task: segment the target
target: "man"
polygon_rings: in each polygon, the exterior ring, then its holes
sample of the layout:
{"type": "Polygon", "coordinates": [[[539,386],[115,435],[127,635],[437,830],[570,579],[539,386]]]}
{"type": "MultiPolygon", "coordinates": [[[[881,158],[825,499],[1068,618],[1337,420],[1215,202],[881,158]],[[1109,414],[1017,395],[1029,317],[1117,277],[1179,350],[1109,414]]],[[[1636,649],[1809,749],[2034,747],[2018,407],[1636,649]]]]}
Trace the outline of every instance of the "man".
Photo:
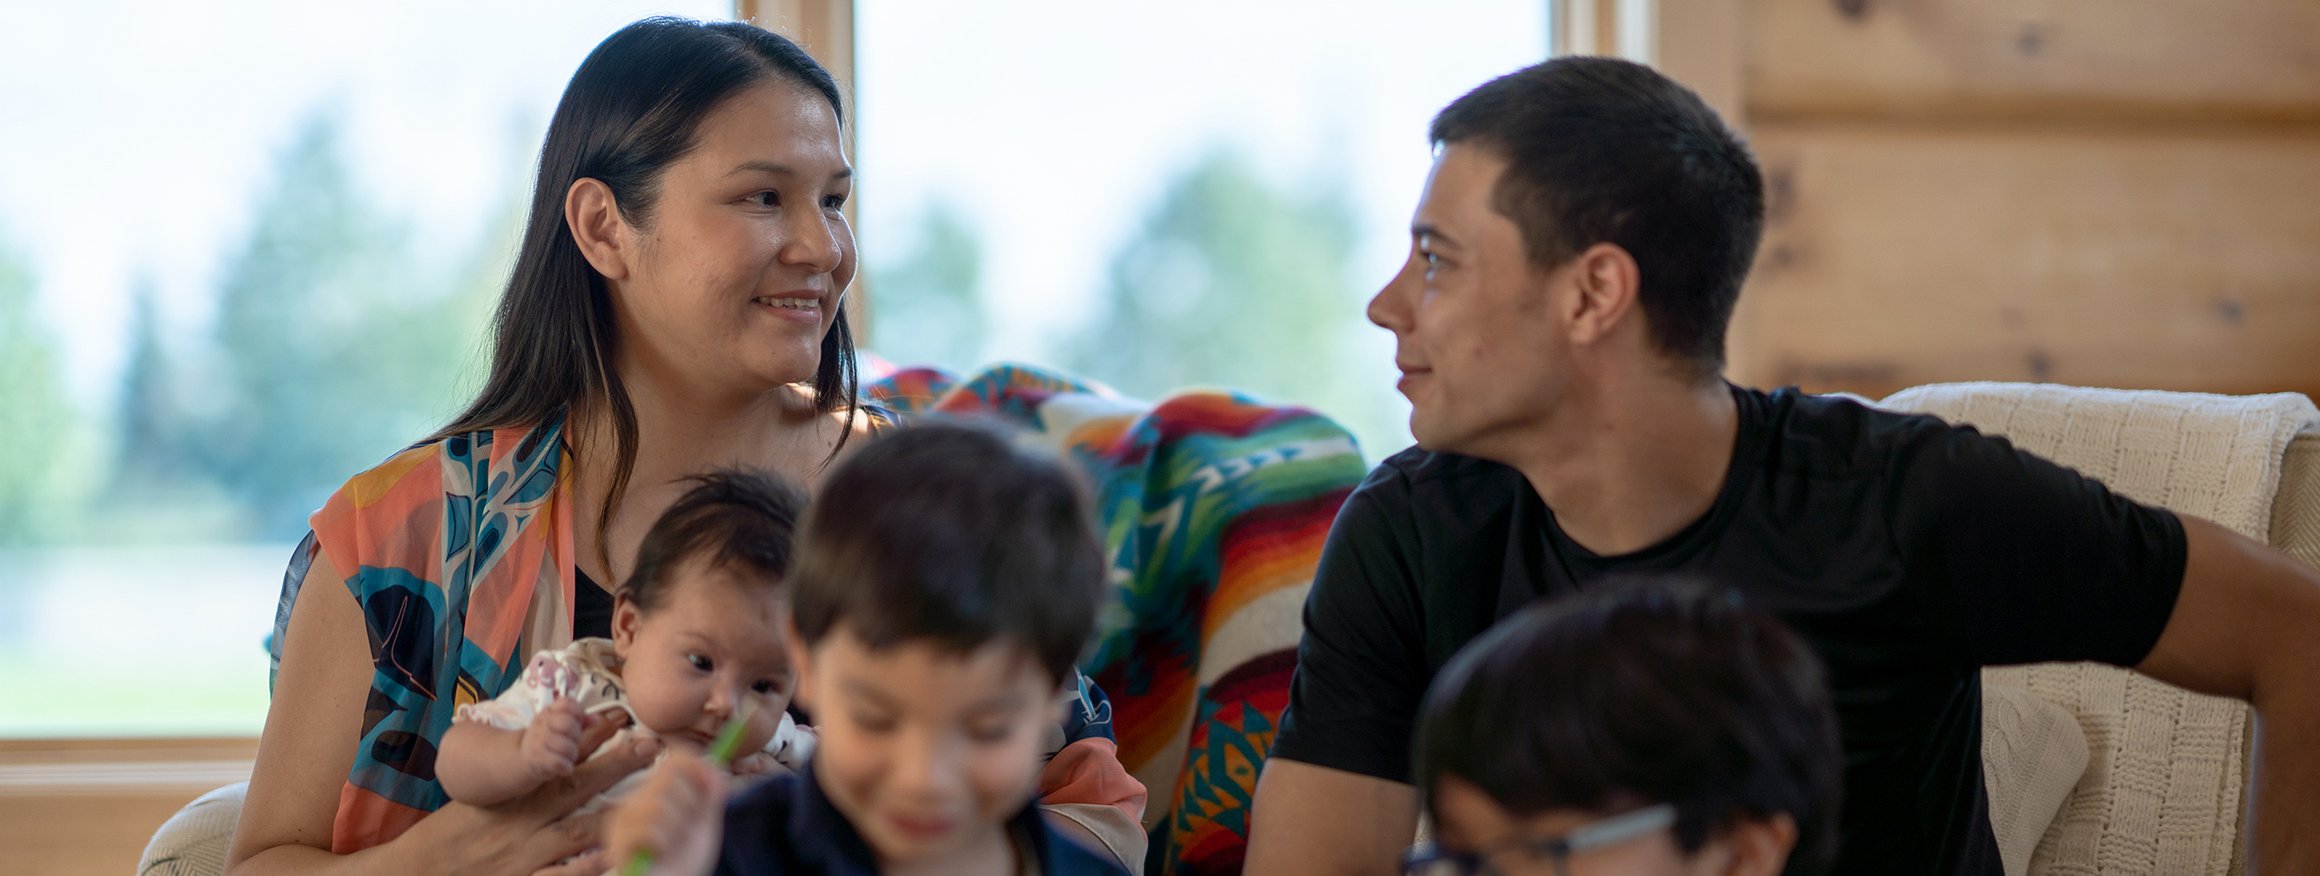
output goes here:
{"type": "Polygon", "coordinates": [[[1724,330],[1760,237],[1762,179],[1748,151],[1695,95],[1645,67],[1609,59],[1566,57],[1493,80],[1444,109],[1432,127],[1439,154],[1413,220],[1411,259],[1369,305],[1370,320],[1394,333],[1417,446],[1384,461],[1346,502],[1327,544],[1308,604],[1291,704],[1256,794],[1250,873],[1390,873],[1414,826],[1420,796],[1409,784],[1411,720],[1431,679],[1458,647],[1519,607],[1624,574],[1679,574],[1721,582],[1791,623],[1827,663],[1847,765],[1837,873],[1995,874],[2001,872],[1979,768],[1980,666],[2054,660],[2102,660],[2198,691],[2251,700],[2260,716],[2251,859],[2270,872],[2320,872],[2320,715],[2320,578],[2285,556],[2209,523],[2123,500],[2097,483],[1974,431],[1825,398],[1735,388],[1721,379],[1724,330]]]}

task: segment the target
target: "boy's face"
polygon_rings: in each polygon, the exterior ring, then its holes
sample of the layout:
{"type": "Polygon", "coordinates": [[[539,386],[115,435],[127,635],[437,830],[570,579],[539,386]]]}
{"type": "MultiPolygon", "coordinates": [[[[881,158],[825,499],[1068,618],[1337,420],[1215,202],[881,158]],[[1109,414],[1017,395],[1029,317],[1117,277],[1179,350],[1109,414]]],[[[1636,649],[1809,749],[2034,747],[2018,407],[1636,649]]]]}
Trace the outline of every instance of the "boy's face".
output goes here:
{"type": "Polygon", "coordinates": [[[1561,871],[1551,855],[1531,849],[1544,843],[1525,842],[1553,840],[1617,813],[1601,813],[1563,808],[1525,817],[1513,815],[1469,781],[1447,775],[1436,783],[1432,808],[1435,824],[1435,843],[1447,851],[1482,855],[1488,872],[1509,876],[1692,876],[1751,872],[1720,839],[1713,839],[1696,854],[1686,856],[1669,830],[1663,829],[1570,855],[1561,871]]]}
{"type": "Polygon", "coordinates": [[[736,708],[747,701],[752,709],[737,751],[744,754],[762,749],[778,728],[794,687],[794,677],[783,641],[784,615],[779,594],[757,583],[740,580],[724,567],[689,561],[674,568],[662,604],[647,615],[623,597],[617,603],[613,624],[615,649],[622,659],[623,686],[638,721],[674,747],[699,753],[706,749],[736,708]]]}
{"type": "Polygon", "coordinates": [[[954,859],[999,835],[1005,821],[1027,804],[1035,792],[1045,728],[1059,720],[1055,681],[1018,646],[997,641],[962,655],[928,642],[909,642],[873,651],[842,622],[809,651],[793,641],[792,652],[801,669],[801,694],[814,713],[820,736],[813,767],[828,796],[887,867],[954,859]]]}

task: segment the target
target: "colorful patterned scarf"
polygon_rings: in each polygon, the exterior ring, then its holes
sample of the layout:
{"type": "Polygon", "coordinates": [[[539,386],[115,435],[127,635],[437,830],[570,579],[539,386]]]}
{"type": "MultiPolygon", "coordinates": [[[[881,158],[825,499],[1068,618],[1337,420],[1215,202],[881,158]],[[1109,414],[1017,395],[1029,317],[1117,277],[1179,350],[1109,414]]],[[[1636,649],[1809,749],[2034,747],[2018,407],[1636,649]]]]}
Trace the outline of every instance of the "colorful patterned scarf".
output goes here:
{"type": "Polygon", "coordinates": [[[435,776],[436,747],[459,706],[487,700],[509,687],[527,661],[520,648],[559,648],[569,641],[574,542],[567,486],[562,479],[561,418],[533,428],[473,432],[416,446],[351,479],[318,511],[286,574],[270,649],[277,674],[292,606],[317,555],[339,572],[361,608],[375,661],[356,757],[342,790],[332,834],[332,851],[345,853],[385,843],[449,800],[435,776]]]}

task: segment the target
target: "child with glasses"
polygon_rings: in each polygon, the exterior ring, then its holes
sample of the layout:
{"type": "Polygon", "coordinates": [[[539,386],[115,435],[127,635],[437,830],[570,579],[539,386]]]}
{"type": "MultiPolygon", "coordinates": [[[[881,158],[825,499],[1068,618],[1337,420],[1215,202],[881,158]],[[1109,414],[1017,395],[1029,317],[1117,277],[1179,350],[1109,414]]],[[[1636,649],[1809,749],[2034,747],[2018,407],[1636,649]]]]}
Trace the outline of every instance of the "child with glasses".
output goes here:
{"type": "Polygon", "coordinates": [[[1454,656],[1427,697],[1415,741],[1415,772],[1435,836],[1404,857],[1408,876],[1551,875],[1558,876],[1815,876],[1825,871],[1834,851],[1841,757],[1822,667],[1800,640],[1769,614],[1742,607],[1733,594],[1675,583],[1632,579],[1529,608],[1500,623],[1454,656]]]}

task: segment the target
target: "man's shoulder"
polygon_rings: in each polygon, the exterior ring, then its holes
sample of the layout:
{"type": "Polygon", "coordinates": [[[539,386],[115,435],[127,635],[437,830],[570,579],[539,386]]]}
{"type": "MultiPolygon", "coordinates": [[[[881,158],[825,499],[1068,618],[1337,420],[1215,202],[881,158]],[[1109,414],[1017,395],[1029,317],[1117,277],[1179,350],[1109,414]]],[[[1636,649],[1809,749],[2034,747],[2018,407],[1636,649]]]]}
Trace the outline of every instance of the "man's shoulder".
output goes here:
{"type": "Polygon", "coordinates": [[[1347,499],[1337,521],[1337,537],[1389,538],[1402,543],[1459,544],[1502,537],[1508,509],[1536,496],[1520,472],[1499,462],[1412,446],[1381,461],[1347,499]]]}
{"type": "Polygon", "coordinates": [[[1780,471],[1818,476],[1886,476],[1916,448],[1959,431],[1936,417],[1880,407],[1870,400],[1847,394],[1810,394],[1791,387],[1770,391],[1740,390],[1753,398],[1770,445],[1767,457],[1780,471]]]}
{"type": "Polygon", "coordinates": [[[1413,445],[1380,461],[1363,480],[1356,492],[1379,498],[1405,499],[1453,493],[1470,497],[1476,490],[1512,492],[1528,487],[1520,472],[1504,464],[1470,456],[1434,451],[1413,445]]]}

